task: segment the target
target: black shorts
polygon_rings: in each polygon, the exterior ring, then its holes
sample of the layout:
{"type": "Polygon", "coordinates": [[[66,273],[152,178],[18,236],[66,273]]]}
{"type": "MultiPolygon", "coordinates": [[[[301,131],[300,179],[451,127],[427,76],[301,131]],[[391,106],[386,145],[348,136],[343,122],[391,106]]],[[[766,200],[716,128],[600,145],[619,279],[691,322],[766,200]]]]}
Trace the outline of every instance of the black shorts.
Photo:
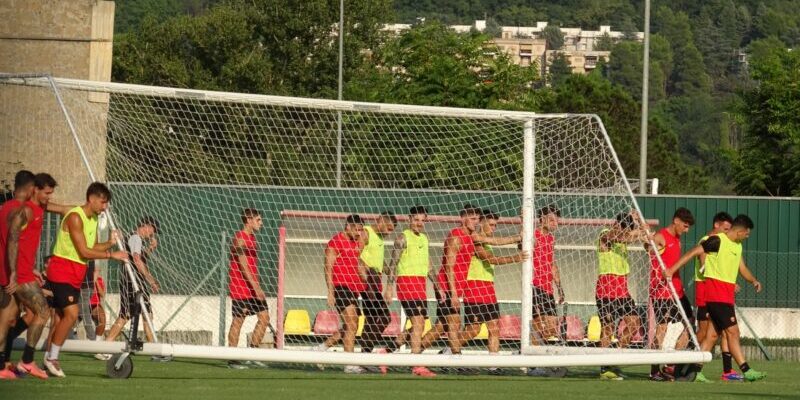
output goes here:
{"type": "Polygon", "coordinates": [[[601,323],[606,324],[614,324],[618,320],[626,316],[637,316],[636,307],[633,299],[629,297],[623,298],[600,298],[596,299],[596,303],[601,323]]]}
{"type": "Polygon", "coordinates": [[[535,286],[532,286],[532,317],[545,316],[557,316],[556,303],[553,294],[549,293],[542,289],[535,286]]]}
{"type": "Polygon", "coordinates": [[[261,312],[268,311],[268,305],[266,299],[262,300],[254,298],[250,298],[246,299],[232,299],[232,316],[235,318],[240,318],[255,315],[261,312]]]}
{"type": "Polygon", "coordinates": [[[700,306],[698,307],[697,308],[697,321],[708,321],[709,317],[708,312],[706,306],[700,306]]]}
{"type": "Polygon", "coordinates": [[[50,290],[53,294],[51,307],[58,309],[63,309],[69,306],[78,304],[80,299],[80,289],[76,288],[69,284],[48,281],[45,285],[45,289],[50,290]]]}
{"type": "Polygon", "coordinates": [[[707,302],[706,307],[709,318],[717,330],[724,330],[737,324],[735,309],[733,304],[713,302],[707,302]]]}
{"type": "Polygon", "coordinates": [[[680,320],[680,315],[679,310],[673,299],[669,298],[670,299],[653,299],[652,301],[655,318],[657,324],[666,324],[676,322],[680,320]]]}
{"type": "Polygon", "coordinates": [[[680,302],[683,309],[686,315],[690,322],[691,323],[693,324],[694,322],[695,317],[692,305],[690,301],[685,294],[680,298],[680,302]]]}
{"type": "Polygon", "coordinates": [[[498,303],[481,304],[475,303],[464,303],[465,320],[465,324],[478,324],[494,320],[498,320],[500,315],[498,303]]]}
{"type": "MultiPolygon", "coordinates": [[[[140,305],[137,301],[136,295],[132,288],[125,288],[123,285],[120,292],[120,306],[119,317],[129,319],[132,317],[134,308],[139,311],[140,305]]],[[[144,301],[145,310],[147,314],[152,315],[152,307],[150,301],[150,293],[142,288],[142,297],[144,301]]]]}
{"type": "Polygon", "coordinates": [[[372,292],[362,292],[361,297],[362,298],[361,307],[362,312],[366,318],[381,318],[390,316],[390,312],[388,306],[387,306],[382,294],[379,292],[376,291],[372,292]]]}
{"type": "Polygon", "coordinates": [[[402,300],[400,302],[403,308],[404,312],[407,317],[412,317],[421,316],[427,318],[427,300],[402,300]]]}
{"type": "Polygon", "coordinates": [[[445,295],[444,299],[441,298],[438,291],[436,291],[437,306],[437,310],[436,312],[437,318],[444,320],[445,317],[449,315],[457,315],[460,317],[461,313],[459,308],[452,307],[451,298],[449,291],[445,295]]]}
{"type": "Polygon", "coordinates": [[[346,287],[340,286],[336,286],[334,289],[334,297],[335,305],[337,312],[342,313],[347,307],[351,306],[355,306],[357,313],[358,313],[359,304],[358,299],[359,294],[353,291],[346,287]]]}

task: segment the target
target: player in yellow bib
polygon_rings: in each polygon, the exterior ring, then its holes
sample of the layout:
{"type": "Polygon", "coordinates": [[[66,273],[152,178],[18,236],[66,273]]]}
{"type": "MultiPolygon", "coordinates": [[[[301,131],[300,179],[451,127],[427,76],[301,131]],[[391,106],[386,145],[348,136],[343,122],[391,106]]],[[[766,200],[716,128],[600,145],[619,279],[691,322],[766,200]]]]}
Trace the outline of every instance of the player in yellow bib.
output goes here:
{"type": "MultiPolygon", "coordinates": [[[[365,318],[363,331],[360,338],[361,352],[372,352],[374,347],[383,342],[382,335],[384,330],[390,322],[390,313],[384,293],[382,278],[385,262],[384,238],[396,230],[397,219],[391,211],[385,211],[378,216],[374,224],[364,226],[364,230],[360,237],[362,248],[359,262],[363,265],[365,272],[367,289],[362,293],[362,311],[365,318]]],[[[385,289],[386,296],[391,298],[393,285],[388,285],[385,289]]],[[[383,353],[386,349],[378,349],[383,353]]]]}
{"type": "MultiPolygon", "coordinates": [[[[735,302],[736,281],[739,275],[752,284],[757,292],[761,291],[762,285],[753,275],[744,262],[742,244],[749,236],[754,226],[753,222],[748,216],[741,214],[733,220],[731,229],[727,232],[709,236],[706,240],[682,256],[676,264],[667,271],[666,275],[670,277],[679,271],[681,267],[696,257],[705,254],[705,262],[704,267],[706,310],[713,327],[703,338],[699,338],[702,351],[712,351],[719,336],[724,335],[727,340],[730,352],[739,366],[746,380],[751,381],[763,379],[767,375],[749,367],[740,345],[740,334],[736,318],[734,302],[735,302]]],[[[702,365],[698,364],[694,368],[697,373],[695,381],[706,382],[710,381],[701,373],[702,365]]]]}

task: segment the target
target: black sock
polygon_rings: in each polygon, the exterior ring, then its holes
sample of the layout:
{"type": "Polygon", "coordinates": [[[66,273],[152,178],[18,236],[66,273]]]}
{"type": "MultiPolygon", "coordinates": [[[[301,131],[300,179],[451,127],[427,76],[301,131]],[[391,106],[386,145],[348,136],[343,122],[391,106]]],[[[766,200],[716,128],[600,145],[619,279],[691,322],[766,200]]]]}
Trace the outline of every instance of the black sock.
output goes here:
{"type": "Polygon", "coordinates": [[[6,356],[6,355],[5,351],[0,351],[0,369],[3,368],[5,368],[6,356]]]}
{"type": "Polygon", "coordinates": [[[600,369],[601,374],[607,371],[610,367],[606,366],[601,366],[600,369]]]}
{"type": "Polygon", "coordinates": [[[740,365],[740,370],[741,368],[742,373],[745,373],[750,370],[750,368],[747,362],[744,363],[740,365]]]}
{"type": "Polygon", "coordinates": [[[650,373],[651,375],[655,375],[659,373],[660,371],[660,366],[656,364],[652,364],[650,373]]]}
{"type": "Polygon", "coordinates": [[[374,350],[373,349],[372,347],[368,347],[362,346],[361,348],[361,352],[364,353],[370,353],[374,350]]]}
{"type": "Polygon", "coordinates": [[[9,328],[6,339],[6,346],[4,350],[6,355],[7,359],[11,359],[11,355],[12,353],[14,340],[23,332],[28,329],[28,325],[23,319],[19,318],[16,323],[13,327],[9,328]]]}
{"type": "Polygon", "coordinates": [[[26,344],[24,349],[22,358],[22,362],[27,364],[33,362],[35,350],[35,348],[27,344],[26,344]]]}
{"type": "Polygon", "coordinates": [[[723,369],[723,373],[728,373],[732,372],[732,354],[729,352],[722,352],[723,369]]]}

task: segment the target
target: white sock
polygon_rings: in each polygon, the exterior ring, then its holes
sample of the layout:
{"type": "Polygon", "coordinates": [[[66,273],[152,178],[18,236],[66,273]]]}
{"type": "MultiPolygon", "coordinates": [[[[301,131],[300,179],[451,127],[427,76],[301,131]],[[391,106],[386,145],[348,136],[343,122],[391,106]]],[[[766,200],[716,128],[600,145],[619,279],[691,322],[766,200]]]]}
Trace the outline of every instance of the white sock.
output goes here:
{"type": "Polygon", "coordinates": [[[96,341],[101,342],[106,340],[101,336],[97,336],[95,340],[96,341]]]}
{"type": "Polygon", "coordinates": [[[58,360],[60,349],[62,347],[54,344],[51,344],[49,354],[49,359],[52,360],[58,360]]]}

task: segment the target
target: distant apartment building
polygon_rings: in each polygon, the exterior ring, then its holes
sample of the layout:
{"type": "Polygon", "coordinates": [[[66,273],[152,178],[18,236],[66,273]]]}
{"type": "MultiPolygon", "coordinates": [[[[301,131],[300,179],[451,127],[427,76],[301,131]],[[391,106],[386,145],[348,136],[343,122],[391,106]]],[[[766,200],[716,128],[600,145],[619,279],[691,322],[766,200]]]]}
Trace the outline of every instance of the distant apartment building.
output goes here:
{"type": "MultiPolygon", "coordinates": [[[[552,61],[557,54],[563,54],[574,73],[586,74],[594,70],[601,61],[608,61],[611,52],[595,49],[599,40],[606,36],[615,42],[625,38],[625,33],[620,31],[613,31],[609,25],[602,25],[599,30],[585,30],[581,28],[559,28],[564,35],[564,45],[558,50],[548,49],[542,33],[547,26],[548,22],[537,22],[535,27],[518,27],[502,26],[500,37],[490,41],[507,54],[514,63],[523,66],[536,66],[542,74],[546,74],[552,61]]],[[[471,25],[450,25],[457,32],[464,33],[472,30],[485,31],[486,27],[486,20],[477,20],[471,25]]],[[[409,24],[386,24],[384,30],[398,34],[412,26],[409,24]]],[[[637,32],[633,34],[637,41],[642,41],[644,36],[643,32],[637,32]]]]}

